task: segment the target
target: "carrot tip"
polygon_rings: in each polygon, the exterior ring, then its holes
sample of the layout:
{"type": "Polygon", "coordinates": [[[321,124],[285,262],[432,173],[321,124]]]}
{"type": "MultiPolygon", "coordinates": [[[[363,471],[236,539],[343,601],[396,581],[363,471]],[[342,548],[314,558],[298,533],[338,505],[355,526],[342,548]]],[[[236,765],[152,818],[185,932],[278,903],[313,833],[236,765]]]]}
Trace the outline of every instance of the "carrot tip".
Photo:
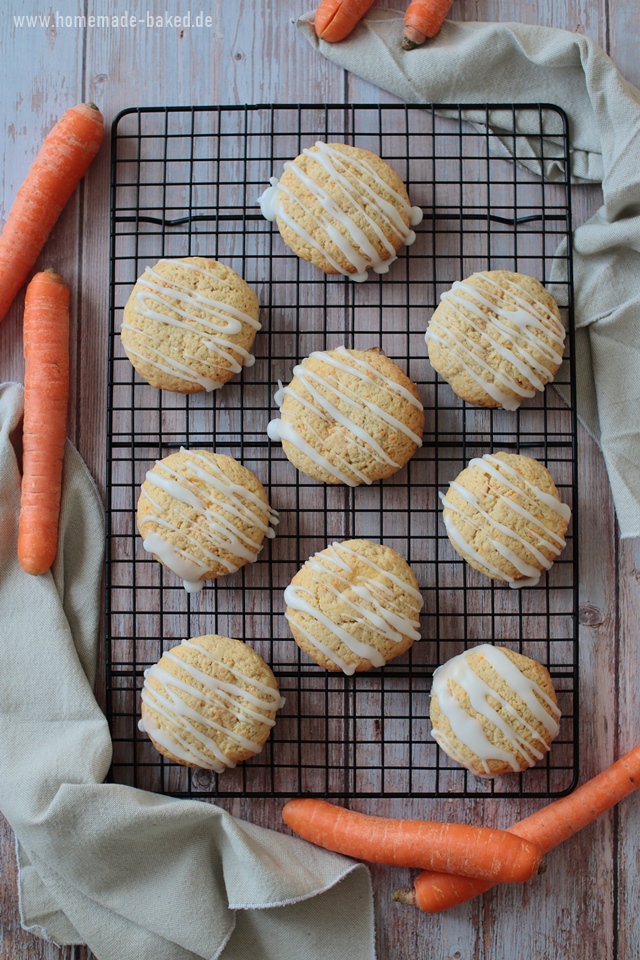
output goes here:
{"type": "Polygon", "coordinates": [[[40,576],[46,573],[50,570],[52,565],[51,563],[47,564],[30,557],[22,557],[18,559],[24,572],[32,576],[40,576]]]}
{"type": "Polygon", "coordinates": [[[537,875],[543,875],[547,870],[547,866],[546,862],[542,861],[539,866],[537,871],[537,875]]]}
{"type": "Polygon", "coordinates": [[[416,897],[414,889],[410,888],[401,888],[395,890],[392,895],[392,900],[407,905],[416,906],[416,897]]]}
{"type": "Polygon", "coordinates": [[[403,40],[402,41],[402,48],[406,50],[410,50],[425,43],[427,37],[425,33],[408,23],[405,23],[403,40]]]}

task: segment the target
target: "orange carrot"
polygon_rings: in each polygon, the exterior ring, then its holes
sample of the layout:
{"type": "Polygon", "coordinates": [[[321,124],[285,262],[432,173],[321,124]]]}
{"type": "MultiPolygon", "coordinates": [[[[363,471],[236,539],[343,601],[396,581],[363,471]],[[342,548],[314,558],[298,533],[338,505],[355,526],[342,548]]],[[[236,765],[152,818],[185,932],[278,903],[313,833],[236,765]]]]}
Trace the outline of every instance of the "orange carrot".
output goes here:
{"type": "Polygon", "coordinates": [[[417,820],[389,819],[361,814],[315,798],[296,798],[285,804],[282,815],[285,822],[295,833],[320,846],[358,859],[398,866],[417,866],[499,882],[529,881],[538,871],[542,859],[539,847],[503,831],[457,824],[417,820]]]}
{"type": "Polygon", "coordinates": [[[24,324],[25,380],[23,440],[23,471],[18,543],[18,555],[21,566],[28,574],[39,575],[50,569],[57,552],[59,515],[69,387],[69,289],[60,275],[48,270],[35,275],[28,286],[25,298],[24,324]]]}
{"type": "Polygon", "coordinates": [[[50,131],[19,190],[0,237],[0,321],[4,318],[14,298],[24,283],[61,212],[98,151],[104,135],[104,123],[102,115],[94,104],[80,104],[69,109],[50,131]]]}
{"type": "MultiPolygon", "coordinates": [[[[530,816],[513,825],[508,832],[538,844],[544,855],[581,830],[640,786],[640,744],[606,770],[579,787],[572,793],[549,804],[530,816]]],[[[449,909],[490,889],[494,884],[425,870],[417,877],[413,890],[399,890],[394,893],[394,899],[416,905],[426,912],[437,912],[449,909]]]]}
{"type": "Polygon", "coordinates": [[[404,21],[404,35],[402,43],[403,49],[410,50],[424,43],[426,39],[435,37],[440,29],[452,4],[452,0],[412,0],[406,11],[404,21]]]}
{"type": "Polygon", "coordinates": [[[316,11],[314,22],[314,27],[318,37],[329,42],[337,42],[347,37],[372,5],[373,0],[322,0],[316,11]]]}

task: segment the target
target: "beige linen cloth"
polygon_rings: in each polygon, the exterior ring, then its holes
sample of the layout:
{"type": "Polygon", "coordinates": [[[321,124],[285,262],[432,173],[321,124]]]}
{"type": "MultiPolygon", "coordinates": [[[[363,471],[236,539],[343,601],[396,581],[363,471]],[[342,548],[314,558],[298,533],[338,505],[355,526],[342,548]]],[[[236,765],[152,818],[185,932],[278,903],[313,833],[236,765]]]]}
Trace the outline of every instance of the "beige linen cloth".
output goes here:
{"type": "MultiPolygon", "coordinates": [[[[594,217],[574,231],[574,265],[578,415],[602,446],[622,537],[640,536],[640,257],[640,92],[624,79],[601,48],[589,38],[562,30],[515,23],[445,23],[437,37],[411,52],[402,51],[403,20],[397,12],[373,8],[346,41],[332,44],[317,40],[309,13],[295,24],[316,49],[343,68],[412,103],[548,103],[560,106],[569,115],[572,182],[602,184],[604,204],[594,217]]],[[[539,149],[539,140],[519,140],[517,160],[540,172],[540,161],[532,161],[539,149]]],[[[496,110],[490,120],[495,147],[509,153],[513,141],[501,136],[501,114],[496,110]]],[[[552,181],[562,172],[560,161],[549,160],[543,174],[552,181]]],[[[559,155],[551,136],[544,144],[545,159],[559,155]]],[[[563,266],[558,259],[554,278],[561,281],[563,266]]],[[[470,111],[467,118],[476,124],[479,116],[470,111]]]]}
{"type": "Polygon", "coordinates": [[[103,508],[90,475],[75,449],[67,444],[59,551],[52,573],[35,578],[23,573],[15,556],[21,478],[12,439],[19,435],[23,390],[18,384],[3,384],[0,389],[0,807],[16,833],[22,919],[25,928],[58,944],[86,943],[100,960],[213,960],[337,960],[370,960],[374,957],[371,883],[366,867],[288,836],[234,818],[210,803],[169,798],[120,785],[103,783],[112,757],[108,725],[92,693],[96,664],[104,535],[103,508]]]}

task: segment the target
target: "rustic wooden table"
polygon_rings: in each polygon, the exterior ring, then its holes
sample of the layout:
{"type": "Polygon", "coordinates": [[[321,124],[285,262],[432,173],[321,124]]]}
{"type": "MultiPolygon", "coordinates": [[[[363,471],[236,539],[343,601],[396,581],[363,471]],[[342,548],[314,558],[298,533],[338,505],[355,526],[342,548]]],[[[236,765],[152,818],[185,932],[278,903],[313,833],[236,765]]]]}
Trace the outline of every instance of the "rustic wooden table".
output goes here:
{"type": "MultiPolygon", "coordinates": [[[[135,105],[281,102],[394,102],[392,98],[314,54],[288,22],[308,6],[299,0],[221,0],[204,11],[214,17],[211,29],[78,29],[59,17],[124,14],[126,5],[98,0],[92,5],[62,0],[49,26],[20,24],[19,16],[48,15],[29,0],[10,0],[0,19],[3,170],[0,216],[5,216],[25,171],[47,130],[69,105],[83,99],[97,102],[109,124],[123,107],[135,105]]],[[[391,903],[391,891],[410,877],[384,868],[373,868],[379,956],[383,960],[405,957],[462,960],[631,958],[640,958],[640,868],[636,840],[640,830],[640,804],[631,800],[601,819],[548,858],[548,873],[526,888],[499,889],[449,914],[431,918],[391,903]]],[[[637,627],[640,610],[640,561],[638,541],[619,539],[603,458],[592,438],[579,428],[580,574],[581,780],[595,774],[638,740],[635,684],[638,678],[637,627]]],[[[52,259],[76,292],[73,302],[72,385],[69,432],[103,490],[105,481],[105,449],[109,235],[109,151],[106,143],[91,171],[62,216],[39,262],[43,267],[52,259]]],[[[630,0],[540,0],[454,0],[451,19],[521,21],[563,28],[590,36],[605,48],[630,82],[640,84],[636,37],[640,28],[640,8],[630,0]]],[[[52,958],[84,960],[91,954],[83,947],[57,949],[20,928],[12,831],[4,821],[0,827],[0,955],[6,960],[52,958]]],[[[443,817],[455,802],[455,816],[500,827],[540,806],[541,800],[388,800],[359,800],[354,807],[379,814],[443,817]]],[[[22,380],[21,296],[0,328],[1,379],[22,380]]],[[[224,803],[235,814],[273,828],[279,826],[281,802],[236,799],[224,803]]],[[[601,201],[598,188],[573,190],[574,224],[584,221],[601,201]]],[[[406,0],[386,0],[386,5],[403,11],[406,0]]],[[[187,13],[172,3],[170,13],[187,13]]]]}

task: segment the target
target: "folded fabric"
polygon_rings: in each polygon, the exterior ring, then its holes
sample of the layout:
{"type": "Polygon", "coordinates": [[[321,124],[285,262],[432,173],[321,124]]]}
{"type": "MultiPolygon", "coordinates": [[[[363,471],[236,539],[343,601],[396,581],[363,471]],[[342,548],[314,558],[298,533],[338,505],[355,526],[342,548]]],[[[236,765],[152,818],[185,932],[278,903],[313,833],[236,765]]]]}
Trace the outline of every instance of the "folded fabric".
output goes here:
{"type": "MultiPolygon", "coordinates": [[[[604,204],[595,216],[575,230],[573,239],[576,331],[577,406],[580,419],[602,446],[622,537],[640,536],[640,427],[636,413],[640,392],[640,117],[640,92],[624,79],[601,48],[589,38],[563,30],[513,23],[445,23],[437,37],[411,52],[402,50],[403,21],[397,12],[374,9],[344,42],[332,44],[317,40],[310,13],[295,23],[310,43],[334,63],[411,103],[548,103],[560,106],[569,116],[572,182],[602,184],[604,204]]],[[[544,143],[544,175],[553,181],[563,171],[552,136],[544,143]]],[[[516,159],[528,166],[539,151],[535,142],[522,138],[518,143],[516,159]]],[[[502,136],[500,111],[491,118],[491,132],[504,150],[513,151],[513,139],[502,136]]],[[[561,246],[555,266],[555,281],[564,280],[566,245],[561,246]]],[[[467,120],[478,121],[474,111],[467,112],[467,120]]]]}
{"type": "Polygon", "coordinates": [[[21,476],[12,440],[18,431],[22,412],[22,388],[16,384],[0,385],[0,621],[2,625],[0,673],[0,809],[16,832],[23,926],[58,944],[86,943],[100,960],[212,960],[244,960],[251,955],[266,960],[333,960],[339,956],[367,960],[374,957],[372,897],[368,870],[362,865],[283,834],[240,821],[210,803],[172,799],[118,784],[103,784],[112,757],[109,727],[92,693],[96,665],[104,536],[103,508],[91,477],[76,450],[67,444],[58,555],[51,573],[35,578],[22,572],[16,551],[21,476]]]}

